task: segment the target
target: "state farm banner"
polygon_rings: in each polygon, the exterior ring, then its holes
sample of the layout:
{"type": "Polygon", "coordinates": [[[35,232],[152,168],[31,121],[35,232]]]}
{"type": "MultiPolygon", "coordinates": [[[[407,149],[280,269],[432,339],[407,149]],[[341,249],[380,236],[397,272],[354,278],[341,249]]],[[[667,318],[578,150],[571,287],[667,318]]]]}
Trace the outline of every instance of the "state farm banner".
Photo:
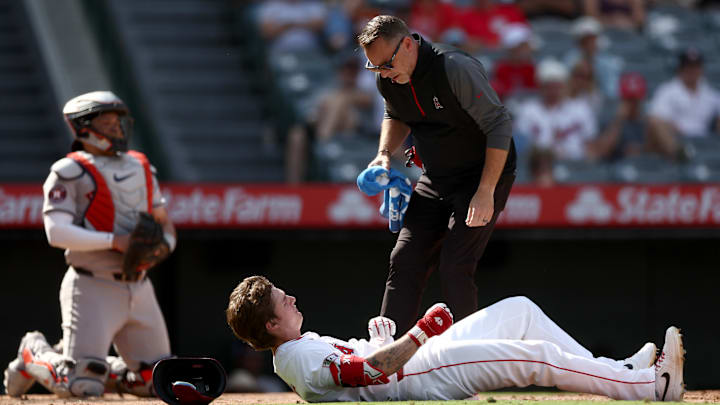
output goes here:
{"type": "Polygon", "coordinates": [[[558,186],[550,188],[514,187],[498,225],[504,227],[704,227],[718,227],[720,223],[720,183],[711,185],[606,185],[558,186]]]}
{"type": "MultiPolygon", "coordinates": [[[[282,185],[204,184],[168,184],[163,189],[169,214],[179,228],[277,229],[387,229],[387,221],[378,214],[382,196],[368,197],[361,193],[354,184],[326,184],[295,186],[282,185]]],[[[720,226],[720,184],[684,185],[590,185],[543,188],[519,185],[515,186],[498,223],[500,228],[645,227],[686,227],[711,228],[720,226]]],[[[0,228],[29,228],[42,226],[42,189],[40,184],[0,184],[0,228]]]]}

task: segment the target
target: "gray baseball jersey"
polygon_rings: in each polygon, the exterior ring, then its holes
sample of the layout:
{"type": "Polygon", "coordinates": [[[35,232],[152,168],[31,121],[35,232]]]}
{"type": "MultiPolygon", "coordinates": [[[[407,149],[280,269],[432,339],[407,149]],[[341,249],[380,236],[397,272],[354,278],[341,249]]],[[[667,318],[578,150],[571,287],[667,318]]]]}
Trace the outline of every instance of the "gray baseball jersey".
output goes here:
{"type": "MultiPolygon", "coordinates": [[[[123,253],[114,250],[74,251],[68,248],[65,253],[67,263],[71,266],[66,273],[61,285],[60,298],[63,333],[63,354],[75,359],[88,357],[106,358],[111,342],[131,370],[138,370],[143,362],[150,364],[159,359],[171,355],[166,325],[150,280],[145,278],[135,281],[119,281],[113,275],[121,272],[123,253]]],[[[140,211],[150,211],[165,204],[152,168],[144,155],[131,151],[117,156],[98,156],[83,152],[75,152],[53,164],[49,175],[43,186],[44,202],[43,212],[63,211],[74,215],[74,224],[91,230],[121,234],[131,233],[140,211]]]]}
{"type": "MultiPolygon", "coordinates": [[[[109,201],[101,201],[102,195],[91,172],[70,157],[62,158],[52,165],[51,172],[43,186],[45,198],[42,212],[63,211],[74,215],[74,224],[88,229],[123,234],[131,233],[137,220],[138,212],[151,212],[147,195],[152,193],[152,207],[162,206],[165,202],[159,189],[157,179],[151,174],[152,188],[149,194],[147,185],[145,170],[141,162],[129,154],[123,154],[117,157],[97,156],[84,152],[76,152],[76,158],[81,158],[95,167],[104,180],[111,197],[110,205],[114,208],[113,212],[97,213],[100,218],[95,222],[89,210],[91,203],[107,205],[109,201]],[[96,229],[104,225],[111,225],[113,229],[96,229]],[[110,217],[114,219],[111,224],[107,224],[110,217]]],[[[89,251],[73,251],[69,249],[65,253],[67,264],[95,272],[116,273],[121,271],[123,253],[111,250],[89,251]]]]}

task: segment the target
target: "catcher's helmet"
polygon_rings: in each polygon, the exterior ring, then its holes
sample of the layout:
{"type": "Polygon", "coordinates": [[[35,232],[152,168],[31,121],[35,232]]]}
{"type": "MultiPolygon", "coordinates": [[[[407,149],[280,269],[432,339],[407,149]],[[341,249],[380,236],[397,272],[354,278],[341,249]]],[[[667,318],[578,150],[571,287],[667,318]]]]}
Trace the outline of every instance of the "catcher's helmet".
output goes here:
{"type": "Polygon", "coordinates": [[[156,395],[165,402],[172,405],[206,405],[221,395],[225,391],[227,377],[224,369],[217,360],[210,358],[175,357],[162,360],[155,364],[153,371],[153,385],[156,395]]]}
{"type": "Polygon", "coordinates": [[[88,143],[104,151],[109,151],[117,153],[128,151],[128,143],[132,130],[133,121],[128,108],[123,101],[110,91],[96,91],[77,96],[66,103],[63,109],[63,114],[74,136],[74,140],[71,147],[73,151],[83,149],[82,142],[88,143]],[[113,111],[119,114],[121,128],[123,134],[122,138],[109,136],[100,132],[91,126],[91,120],[98,115],[109,111],[113,111]]]}

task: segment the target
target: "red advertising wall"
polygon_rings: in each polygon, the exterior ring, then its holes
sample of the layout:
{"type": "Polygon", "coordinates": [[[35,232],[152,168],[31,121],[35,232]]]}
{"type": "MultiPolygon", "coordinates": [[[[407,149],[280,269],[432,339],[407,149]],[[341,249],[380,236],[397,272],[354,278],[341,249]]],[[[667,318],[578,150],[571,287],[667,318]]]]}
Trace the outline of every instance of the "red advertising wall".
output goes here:
{"type": "MultiPolygon", "coordinates": [[[[167,184],[163,190],[170,216],[179,228],[278,229],[380,229],[387,226],[387,221],[378,214],[381,196],[369,197],[363,194],[353,184],[323,184],[292,187],[282,185],[194,184],[167,184]]],[[[542,188],[519,185],[515,186],[497,225],[501,228],[643,227],[684,227],[711,228],[720,226],[720,184],[678,184],[674,185],[589,185],[542,188]]],[[[29,228],[41,226],[43,198],[41,184],[0,184],[0,228],[29,228]]]]}

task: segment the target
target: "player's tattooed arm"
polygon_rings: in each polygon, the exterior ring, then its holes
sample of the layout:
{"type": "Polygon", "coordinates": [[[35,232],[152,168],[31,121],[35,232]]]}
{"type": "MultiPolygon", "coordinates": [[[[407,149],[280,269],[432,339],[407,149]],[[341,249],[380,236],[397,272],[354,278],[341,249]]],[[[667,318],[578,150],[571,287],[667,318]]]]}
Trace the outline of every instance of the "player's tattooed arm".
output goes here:
{"type": "Polygon", "coordinates": [[[365,359],[369,364],[385,373],[388,377],[400,370],[415,353],[419,348],[416,343],[411,340],[406,334],[405,336],[390,344],[381,348],[365,359]]]}

